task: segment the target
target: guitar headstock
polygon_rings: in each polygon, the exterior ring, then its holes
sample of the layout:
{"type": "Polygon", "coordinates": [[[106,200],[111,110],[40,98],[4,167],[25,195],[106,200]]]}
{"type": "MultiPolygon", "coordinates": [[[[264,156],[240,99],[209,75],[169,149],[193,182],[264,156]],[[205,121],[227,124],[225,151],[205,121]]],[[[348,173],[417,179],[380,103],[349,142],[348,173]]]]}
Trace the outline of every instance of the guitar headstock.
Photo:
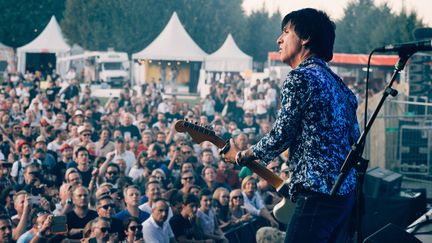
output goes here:
{"type": "Polygon", "coordinates": [[[225,145],[225,141],[216,135],[214,131],[206,127],[204,127],[195,123],[190,122],[186,120],[179,120],[174,124],[176,132],[187,133],[191,136],[193,141],[199,144],[205,141],[209,141],[211,142],[220,148],[221,148],[225,145]]]}

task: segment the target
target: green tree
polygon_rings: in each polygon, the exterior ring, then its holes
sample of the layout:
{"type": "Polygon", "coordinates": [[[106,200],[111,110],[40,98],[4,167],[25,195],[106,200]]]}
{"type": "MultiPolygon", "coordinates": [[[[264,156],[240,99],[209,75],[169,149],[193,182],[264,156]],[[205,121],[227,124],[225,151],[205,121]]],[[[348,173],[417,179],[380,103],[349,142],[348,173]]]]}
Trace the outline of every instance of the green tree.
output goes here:
{"type": "Polygon", "coordinates": [[[345,14],[343,18],[337,22],[335,48],[335,52],[356,53],[368,53],[377,47],[392,43],[398,43],[415,40],[412,34],[413,29],[424,26],[414,12],[408,13],[405,9],[398,14],[393,13],[387,4],[379,6],[375,6],[372,0],[357,0],[349,3],[345,10],[345,14]]]}
{"type": "Polygon", "coordinates": [[[268,52],[277,50],[277,46],[276,41],[281,32],[280,27],[281,20],[281,16],[279,12],[278,12],[271,16],[265,11],[263,6],[261,10],[251,13],[247,20],[246,31],[247,33],[245,38],[246,44],[245,52],[252,54],[255,62],[265,62],[267,59],[268,52]]]}
{"type": "Polygon", "coordinates": [[[63,16],[62,15],[65,5],[65,0],[46,0],[42,1],[38,0],[17,0],[13,1],[7,0],[0,0],[0,23],[0,41],[5,44],[15,48],[22,46],[31,41],[40,34],[48,23],[52,15],[55,15],[58,21],[60,22],[63,16]]]}

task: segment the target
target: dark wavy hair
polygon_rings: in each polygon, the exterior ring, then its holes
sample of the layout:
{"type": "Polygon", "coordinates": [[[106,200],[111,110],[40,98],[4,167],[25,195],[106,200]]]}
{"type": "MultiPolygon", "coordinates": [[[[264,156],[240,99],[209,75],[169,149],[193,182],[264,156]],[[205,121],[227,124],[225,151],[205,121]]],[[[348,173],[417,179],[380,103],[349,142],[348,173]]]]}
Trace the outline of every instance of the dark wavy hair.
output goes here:
{"type": "Polygon", "coordinates": [[[335,37],[335,30],[336,28],[334,23],[325,12],[310,8],[305,8],[289,13],[283,18],[281,26],[282,32],[289,23],[301,40],[305,40],[310,39],[306,46],[313,53],[327,62],[333,58],[333,48],[335,37]]]}

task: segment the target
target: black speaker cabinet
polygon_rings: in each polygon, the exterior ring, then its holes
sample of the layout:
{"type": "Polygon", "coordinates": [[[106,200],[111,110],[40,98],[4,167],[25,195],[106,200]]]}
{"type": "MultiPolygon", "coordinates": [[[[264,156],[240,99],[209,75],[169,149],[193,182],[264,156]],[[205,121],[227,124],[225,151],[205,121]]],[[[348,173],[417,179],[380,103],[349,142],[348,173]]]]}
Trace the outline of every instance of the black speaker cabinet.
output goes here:
{"type": "MultiPolygon", "coordinates": [[[[426,212],[426,189],[402,189],[397,195],[376,197],[368,196],[365,197],[365,212],[362,223],[362,230],[364,237],[369,236],[389,223],[392,223],[402,228],[406,227],[426,212]]],[[[400,243],[404,241],[396,241],[400,243]]]]}
{"type": "Polygon", "coordinates": [[[368,169],[365,177],[364,190],[365,194],[369,196],[376,197],[386,195],[392,195],[396,193],[400,190],[401,186],[402,179],[402,175],[386,169],[376,167],[374,168],[368,169]]]}
{"type": "Polygon", "coordinates": [[[421,241],[405,231],[405,230],[393,224],[390,223],[385,226],[373,234],[368,237],[364,240],[364,243],[394,243],[398,242],[409,243],[421,243],[421,241]]]}

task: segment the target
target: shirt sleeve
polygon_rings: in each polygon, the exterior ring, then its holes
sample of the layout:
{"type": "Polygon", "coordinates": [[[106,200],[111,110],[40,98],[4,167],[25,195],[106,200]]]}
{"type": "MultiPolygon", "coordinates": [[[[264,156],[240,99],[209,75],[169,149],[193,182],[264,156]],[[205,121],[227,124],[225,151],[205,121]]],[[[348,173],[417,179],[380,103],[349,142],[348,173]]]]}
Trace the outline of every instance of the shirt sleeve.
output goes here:
{"type": "Polygon", "coordinates": [[[300,123],[309,97],[307,77],[297,70],[293,70],[288,75],[283,85],[281,107],[276,120],[270,132],[263,137],[259,142],[252,147],[254,154],[262,163],[266,164],[289,147],[295,137],[295,133],[299,132],[300,123]]]}
{"type": "Polygon", "coordinates": [[[258,209],[253,205],[252,204],[248,197],[243,193],[244,201],[244,207],[246,210],[246,211],[250,213],[254,216],[259,216],[260,212],[260,210],[258,209]]]}
{"type": "Polygon", "coordinates": [[[18,163],[20,162],[15,161],[17,162],[14,162],[12,167],[10,175],[13,177],[17,177],[18,173],[18,163]]]}

